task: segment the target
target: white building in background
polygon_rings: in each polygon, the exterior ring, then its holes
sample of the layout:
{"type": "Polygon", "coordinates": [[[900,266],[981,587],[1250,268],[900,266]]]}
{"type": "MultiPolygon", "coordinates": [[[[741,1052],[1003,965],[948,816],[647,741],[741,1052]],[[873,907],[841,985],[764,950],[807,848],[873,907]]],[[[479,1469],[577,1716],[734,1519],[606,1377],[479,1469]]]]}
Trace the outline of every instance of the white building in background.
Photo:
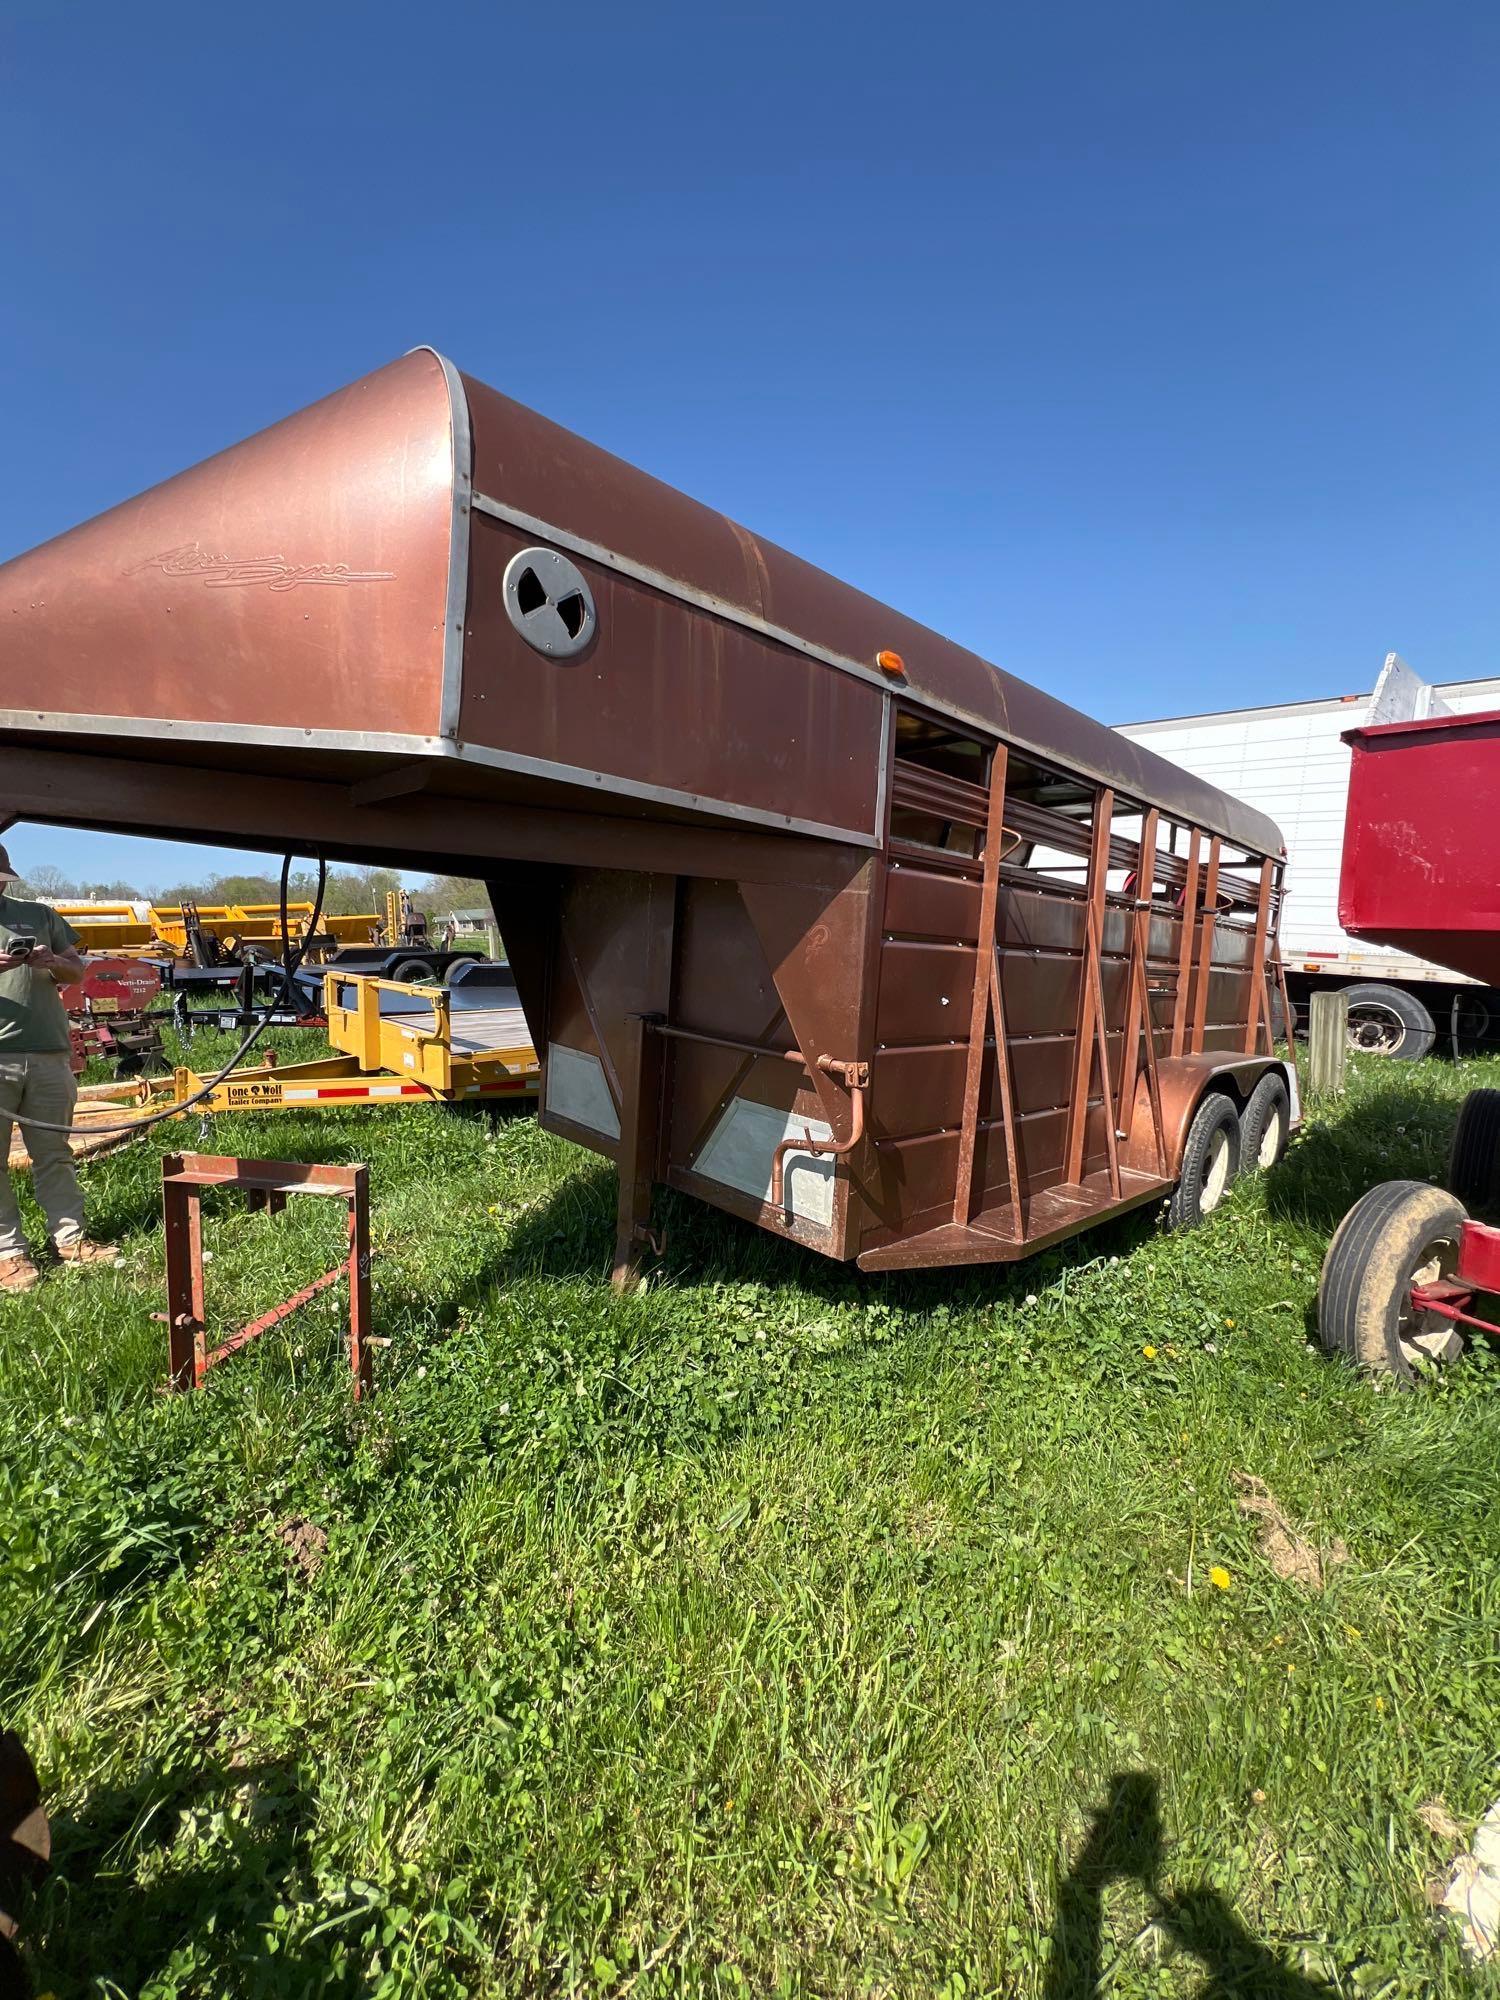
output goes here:
{"type": "Polygon", "coordinates": [[[1373,692],[1118,725],[1121,733],[1269,814],[1284,832],[1289,860],[1281,942],[1293,1002],[1300,1008],[1317,985],[1350,988],[1350,1043],[1405,1058],[1417,1057],[1457,1031],[1462,1041],[1500,1034],[1500,997],[1439,966],[1349,936],[1338,923],[1338,892],[1351,754],[1341,735],[1360,724],[1414,719],[1433,714],[1500,710],[1500,677],[1430,686],[1392,652],[1373,692]]]}

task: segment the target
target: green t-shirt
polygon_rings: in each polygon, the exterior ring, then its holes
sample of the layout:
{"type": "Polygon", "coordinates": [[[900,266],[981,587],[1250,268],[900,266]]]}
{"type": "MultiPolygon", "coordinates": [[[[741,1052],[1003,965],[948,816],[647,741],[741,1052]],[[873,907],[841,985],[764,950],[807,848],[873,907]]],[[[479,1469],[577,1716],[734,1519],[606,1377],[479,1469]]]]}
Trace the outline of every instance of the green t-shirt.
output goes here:
{"type": "MultiPolygon", "coordinates": [[[[0,1057],[19,1054],[68,1052],[70,1044],[68,1020],[52,973],[45,969],[23,965],[0,971],[0,1057]]],[[[60,952],[78,947],[79,936],[57,912],[46,905],[18,901],[0,892],[0,946],[6,945],[14,932],[31,932],[41,946],[60,952]]]]}

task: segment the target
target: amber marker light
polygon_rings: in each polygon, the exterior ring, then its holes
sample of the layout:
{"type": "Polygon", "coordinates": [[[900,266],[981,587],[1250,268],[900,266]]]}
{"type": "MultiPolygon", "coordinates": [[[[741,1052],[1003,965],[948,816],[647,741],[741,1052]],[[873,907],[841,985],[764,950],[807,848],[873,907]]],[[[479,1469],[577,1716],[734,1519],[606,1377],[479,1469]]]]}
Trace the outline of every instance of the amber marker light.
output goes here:
{"type": "Polygon", "coordinates": [[[901,655],[893,650],[885,649],[878,652],[876,656],[876,663],[882,672],[894,676],[906,676],[906,665],[901,655]]]}

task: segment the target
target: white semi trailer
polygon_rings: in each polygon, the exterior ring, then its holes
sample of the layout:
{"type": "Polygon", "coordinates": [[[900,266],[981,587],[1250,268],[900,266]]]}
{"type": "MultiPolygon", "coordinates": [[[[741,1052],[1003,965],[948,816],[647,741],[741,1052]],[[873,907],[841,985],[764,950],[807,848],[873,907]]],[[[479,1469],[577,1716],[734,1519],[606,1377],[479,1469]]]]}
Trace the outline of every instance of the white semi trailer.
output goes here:
{"type": "Polygon", "coordinates": [[[1500,994],[1426,961],[1351,937],[1339,926],[1338,891],[1351,753],[1341,734],[1364,723],[1418,719],[1430,714],[1500,711],[1500,677],[1431,686],[1392,652],[1373,692],[1119,725],[1121,733],[1262,810],[1281,826],[1288,846],[1287,898],[1282,921],[1282,947],[1292,1005],[1304,1019],[1308,995],[1320,986],[1348,989],[1350,1046],[1408,1060],[1445,1045],[1457,1051],[1500,1041],[1500,994]]]}

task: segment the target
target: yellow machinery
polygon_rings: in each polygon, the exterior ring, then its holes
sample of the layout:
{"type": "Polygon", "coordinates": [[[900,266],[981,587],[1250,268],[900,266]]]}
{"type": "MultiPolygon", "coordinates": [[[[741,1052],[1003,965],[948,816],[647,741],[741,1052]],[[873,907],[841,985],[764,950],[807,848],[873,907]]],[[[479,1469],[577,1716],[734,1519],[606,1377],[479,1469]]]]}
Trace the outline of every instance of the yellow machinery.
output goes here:
{"type": "MultiPolygon", "coordinates": [[[[326,1106],[528,1101],[539,1093],[539,1066],[508,967],[481,963],[465,970],[446,991],[329,970],[324,980],[328,1038],[338,1053],[303,1063],[268,1062],[233,1071],[198,1100],[207,1079],[185,1066],[170,1076],[83,1087],[75,1115],[73,1149],[83,1155],[113,1150],[131,1135],[109,1129],[153,1112],[183,1106],[182,1117],[227,1112],[297,1110],[326,1106]]],[[[11,1166],[20,1165],[25,1156],[13,1148],[11,1166]]]]}
{"type": "Polygon", "coordinates": [[[158,939],[146,905],[129,902],[83,902],[59,901],[53,906],[78,934],[84,951],[138,957],[152,950],[158,939]]]}
{"type": "MultiPolygon", "coordinates": [[[[185,958],[189,953],[189,915],[183,906],[152,906],[123,902],[59,901],[54,907],[79,934],[84,949],[130,956],[185,958]]],[[[195,905],[197,926],[220,945],[234,952],[248,944],[268,948],[270,955],[279,955],[282,940],[280,903],[195,905]]],[[[340,946],[370,944],[380,935],[381,918],[374,912],[320,918],[319,932],[340,946]]],[[[313,903],[300,901],[287,904],[288,936],[295,946],[305,937],[313,915],[313,903]]]]}

